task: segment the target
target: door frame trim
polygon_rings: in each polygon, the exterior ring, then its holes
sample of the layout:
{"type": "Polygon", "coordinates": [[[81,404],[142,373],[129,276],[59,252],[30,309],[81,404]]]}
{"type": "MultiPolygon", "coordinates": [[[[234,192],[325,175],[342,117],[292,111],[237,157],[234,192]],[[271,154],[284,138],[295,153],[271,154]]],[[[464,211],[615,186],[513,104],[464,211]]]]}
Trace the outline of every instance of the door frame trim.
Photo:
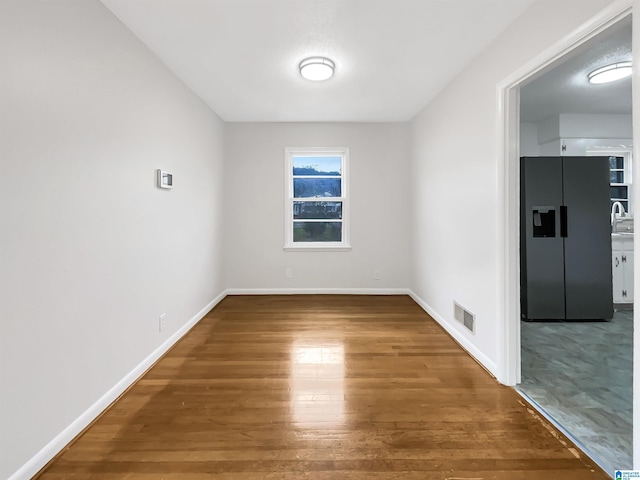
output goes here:
{"type": "MultiPolygon", "coordinates": [[[[632,51],[640,51],[640,0],[617,0],[587,22],[506,78],[497,85],[498,157],[497,173],[498,197],[498,262],[497,269],[498,285],[503,286],[497,290],[498,312],[498,338],[497,379],[504,384],[513,386],[521,382],[519,231],[519,104],[519,93],[521,85],[588,40],[630,14],[633,14],[633,23],[639,27],[633,29],[632,51]]],[[[633,464],[636,469],[640,464],[640,421],[635,420],[640,417],[640,351],[635,345],[640,343],[640,324],[634,314],[633,383],[633,464]]],[[[640,53],[632,56],[634,73],[631,92],[640,92],[640,53]]],[[[634,138],[640,138],[640,124],[633,114],[633,128],[634,138]]],[[[640,167],[633,170],[633,183],[640,186],[640,167]]],[[[640,212],[640,195],[634,195],[634,211],[640,212]]],[[[640,146],[634,141],[633,151],[635,159],[640,159],[640,146]]],[[[633,111],[640,106],[640,96],[633,94],[633,111]]],[[[634,266],[634,281],[640,282],[640,270],[634,266]]]]}
{"type": "Polygon", "coordinates": [[[498,155],[497,178],[499,194],[498,203],[498,216],[501,220],[498,224],[498,283],[503,287],[498,290],[499,319],[498,326],[498,355],[497,368],[498,380],[505,385],[515,385],[521,382],[520,333],[520,293],[519,210],[520,206],[519,165],[519,119],[520,115],[519,102],[519,94],[521,85],[550,67],[564,56],[622,19],[632,13],[633,0],[618,0],[602,10],[580,27],[567,35],[507,77],[497,85],[498,155]]]}

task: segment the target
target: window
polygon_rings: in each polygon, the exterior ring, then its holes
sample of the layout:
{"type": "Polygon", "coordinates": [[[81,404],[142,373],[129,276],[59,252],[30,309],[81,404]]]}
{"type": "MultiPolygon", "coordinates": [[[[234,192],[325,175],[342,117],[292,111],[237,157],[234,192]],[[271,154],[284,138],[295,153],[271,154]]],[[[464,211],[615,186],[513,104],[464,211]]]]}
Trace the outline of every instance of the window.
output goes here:
{"type": "Polygon", "coordinates": [[[594,150],[587,150],[587,155],[594,156],[608,156],[609,160],[610,203],[611,207],[616,202],[620,202],[623,206],[626,212],[632,213],[632,180],[631,171],[632,165],[631,150],[613,150],[609,148],[596,149],[594,146],[594,150]]]}
{"type": "Polygon", "coordinates": [[[348,148],[287,148],[286,153],[286,180],[285,249],[310,249],[321,250],[350,249],[348,215],[348,148]]]}
{"type": "Polygon", "coordinates": [[[626,212],[630,212],[630,184],[630,175],[628,171],[628,159],[626,155],[609,156],[610,182],[610,191],[611,205],[617,201],[621,203],[625,209],[626,212]]]}

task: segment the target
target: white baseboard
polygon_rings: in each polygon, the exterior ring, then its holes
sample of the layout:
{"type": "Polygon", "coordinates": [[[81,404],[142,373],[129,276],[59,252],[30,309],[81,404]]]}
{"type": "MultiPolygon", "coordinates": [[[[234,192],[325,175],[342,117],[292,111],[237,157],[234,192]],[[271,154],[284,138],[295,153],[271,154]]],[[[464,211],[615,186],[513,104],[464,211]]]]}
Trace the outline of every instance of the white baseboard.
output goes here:
{"type": "Polygon", "coordinates": [[[446,320],[440,315],[422,299],[412,291],[409,291],[409,294],[415,302],[419,305],[435,320],[445,329],[447,333],[453,337],[466,351],[492,375],[497,378],[497,369],[495,363],[492,361],[465,337],[452,323],[446,320]]]}
{"type": "Polygon", "coordinates": [[[304,294],[333,294],[356,295],[409,295],[411,290],[400,288],[278,288],[264,289],[256,288],[252,289],[232,288],[226,291],[226,295],[281,295],[304,294]]]}
{"type": "Polygon", "coordinates": [[[216,305],[227,295],[225,291],[210,302],[185,324],[107,392],[82,414],[51,441],[10,477],[8,480],[29,480],[36,474],[83,430],[93,421],[127,389],[134,383],[160,358],[176,343],[199,321],[216,305]]]}

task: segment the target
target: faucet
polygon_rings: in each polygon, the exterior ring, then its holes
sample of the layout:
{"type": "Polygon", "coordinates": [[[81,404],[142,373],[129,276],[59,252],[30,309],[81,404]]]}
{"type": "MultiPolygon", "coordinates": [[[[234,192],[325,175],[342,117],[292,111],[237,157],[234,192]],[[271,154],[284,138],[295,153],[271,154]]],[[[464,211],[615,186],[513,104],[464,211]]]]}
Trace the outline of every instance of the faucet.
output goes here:
{"type": "Polygon", "coordinates": [[[612,231],[615,232],[617,231],[617,222],[618,218],[626,216],[626,212],[623,205],[618,200],[612,204],[611,213],[611,219],[612,231]]]}

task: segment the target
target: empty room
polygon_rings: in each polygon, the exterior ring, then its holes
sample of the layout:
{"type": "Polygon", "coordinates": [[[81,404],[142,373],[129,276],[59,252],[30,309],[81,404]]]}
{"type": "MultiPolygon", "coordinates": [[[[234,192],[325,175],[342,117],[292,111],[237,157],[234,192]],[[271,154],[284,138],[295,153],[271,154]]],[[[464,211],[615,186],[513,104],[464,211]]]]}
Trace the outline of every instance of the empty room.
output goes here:
{"type": "MultiPolygon", "coordinates": [[[[634,388],[639,383],[632,352],[638,330],[633,326],[633,215],[637,208],[633,110],[638,104],[633,48],[640,40],[633,29],[639,0],[0,0],[0,479],[439,479],[606,479],[640,467],[634,388]],[[598,157],[603,211],[587,230],[603,232],[603,315],[534,314],[533,263],[546,274],[547,257],[524,264],[532,244],[521,242],[529,228],[538,242],[567,244],[577,230],[571,207],[525,198],[525,191],[551,183],[521,174],[521,156],[536,160],[598,157]],[[616,353],[622,363],[589,357],[615,385],[576,392],[565,402],[545,362],[563,365],[562,377],[596,379],[541,351],[563,349],[550,343],[557,329],[593,329],[612,341],[598,348],[616,353]],[[583,416],[569,422],[566,410],[555,414],[556,404],[595,415],[593,394],[613,398],[608,407],[626,414],[621,429],[580,437],[583,416]],[[569,89],[553,93],[544,86],[561,75],[569,89]],[[620,75],[610,84],[593,81],[601,69],[620,75]],[[626,278],[614,269],[629,258],[626,278]],[[569,105],[569,91],[584,95],[569,105]]],[[[595,341],[585,338],[575,349],[591,353],[595,341]]],[[[546,289],[541,303],[567,294],[546,289]]]]}

